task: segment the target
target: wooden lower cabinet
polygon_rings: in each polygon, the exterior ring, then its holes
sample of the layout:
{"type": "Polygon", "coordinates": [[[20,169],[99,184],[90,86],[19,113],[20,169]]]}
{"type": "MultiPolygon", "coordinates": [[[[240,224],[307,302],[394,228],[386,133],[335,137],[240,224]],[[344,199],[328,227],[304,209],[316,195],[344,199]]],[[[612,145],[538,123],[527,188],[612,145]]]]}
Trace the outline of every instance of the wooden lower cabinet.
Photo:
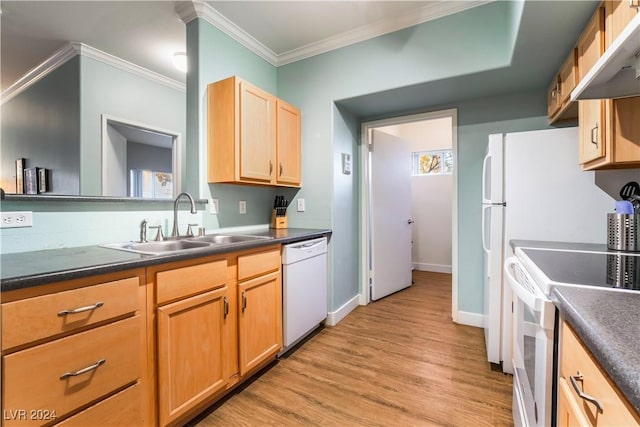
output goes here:
{"type": "Polygon", "coordinates": [[[182,425],[274,359],[282,347],[281,246],[276,245],[193,259],[2,293],[2,426],[37,426],[58,424],[68,426],[129,426],[182,425]]]}
{"type": "Polygon", "coordinates": [[[140,426],[144,424],[142,397],[142,386],[138,383],[133,385],[73,416],[56,425],[67,427],[109,427],[140,426]]]}
{"type": "Polygon", "coordinates": [[[273,357],[282,347],[282,292],[279,272],[275,272],[238,284],[239,302],[239,339],[240,375],[245,375],[259,366],[265,361],[273,357]]]}
{"type": "Polygon", "coordinates": [[[157,308],[158,332],[158,371],[159,419],[161,425],[166,425],[188,412],[192,408],[223,389],[227,383],[222,363],[223,353],[226,346],[224,340],[224,331],[228,313],[227,286],[169,304],[157,308]]]}
{"type": "Polygon", "coordinates": [[[143,269],[90,277],[2,293],[2,426],[37,426],[58,423],[65,425],[149,425],[151,409],[142,397],[143,391],[148,387],[146,341],[146,285],[143,269]],[[120,403],[123,395],[126,404],[120,403]]]}
{"type": "Polygon", "coordinates": [[[625,426],[629,427],[640,426],[640,414],[629,404],[624,396],[603,370],[568,324],[562,323],[561,346],[559,361],[558,397],[557,416],[559,426],[625,426]],[[596,400],[597,404],[585,398],[579,396],[579,391],[596,400]]]}
{"type": "Polygon", "coordinates": [[[559,378],[558,389],[557,423],[558,427],[571,427],[588,426],[589,423],[582,412],[578,403],[572,395],[570,387],[565,378],[559,378]]]}
{"type": "Polygon", "coordinates": [[[147,268],[147,277],[156,293],[155,320],[156,335],[155,343],[157,382],[157,423],[162,426],[183,424],[272,360],[282,348],[282,294],[280,278],[280,245],[259,249],[147,268]]]}

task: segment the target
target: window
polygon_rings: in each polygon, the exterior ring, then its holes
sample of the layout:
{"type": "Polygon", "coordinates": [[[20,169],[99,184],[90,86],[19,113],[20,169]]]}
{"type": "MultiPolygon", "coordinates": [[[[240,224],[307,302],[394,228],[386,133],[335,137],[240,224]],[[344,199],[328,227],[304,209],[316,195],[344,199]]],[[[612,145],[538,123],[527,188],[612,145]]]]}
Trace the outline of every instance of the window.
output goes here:
{"type": "Polygon", "coordinates": [[[431,151],[412,152],[412,176],[427,175],[434,175],[451,174],[453,171],[453,154],[452,150],[437,150],[431,151]]]}

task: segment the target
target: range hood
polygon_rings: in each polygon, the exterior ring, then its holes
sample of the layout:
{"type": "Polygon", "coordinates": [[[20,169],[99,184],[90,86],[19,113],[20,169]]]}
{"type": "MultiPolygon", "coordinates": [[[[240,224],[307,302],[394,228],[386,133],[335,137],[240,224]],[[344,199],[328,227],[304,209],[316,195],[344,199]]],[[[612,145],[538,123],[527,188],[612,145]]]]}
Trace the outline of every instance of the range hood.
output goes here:
{"type": "Polygon", "coordinates": [[[571,100],[590,99],[617,98],[640,95],[640,14],[639,12],[609,47],[571,93],[571,100]]]}

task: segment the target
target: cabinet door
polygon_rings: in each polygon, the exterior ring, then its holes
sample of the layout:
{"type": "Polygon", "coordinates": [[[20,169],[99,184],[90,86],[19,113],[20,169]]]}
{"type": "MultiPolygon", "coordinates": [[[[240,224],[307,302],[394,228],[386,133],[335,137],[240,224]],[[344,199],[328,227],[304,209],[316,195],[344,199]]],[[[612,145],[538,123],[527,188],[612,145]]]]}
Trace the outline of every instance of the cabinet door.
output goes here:
{"type": "Polygon", "coordinates": [[[555,76],[549,87],[547,91],[547,97],[548,109],[547,114],[550,119],[555,115],[561,106],[559,96],[559,90],[560,86],[559,77],[555,76]]]}
{"type": "Polygon", "coordinates": [[[587,26],[584,30],[577,44],[578,54],[578,70],[579,80],[582,80],[592,67],[597,61],[604,51],[604,7],[598,7],[595,13],[587,26]]]}
{"type": "Polygon", "coordinates": [[[607,0],[605,4],[606,13],[605,22],[605,38],[606,48],[610,45],[623,30],[626,26],[638,13],[638,4],[637,0],[633,3],[628,0],[607,0]]]}
{"type": "Polygon", "coordinates": [[[184,414],[196,405],[225,387],[227,382],[223,368],[224,330],[228,312],[226,296],[227,286],[157,308],[158,336],[158,384],[160,425],[165,425],[184,414]]]}
{"type": "Polygon", "coordinates": [[[579,143],[580,147],[579,157],[582,164],[604,157],[605,153],[604,128],[604,105],[602,100],[581,100],[579,103],[579,131],[580,139],[579,143]]]}
{"type": "Polygon", "coordinates": [[[586,419],[574,397],[565,378],[560,377],[558,383],[558,395],[557,418],[557,423],[558,427],[570,427],[587,426],[591,425],[586,419]]]}
{"type": "Polygon", "coordinates": [[[277,100],[277,109],[276,120],[277,132],[276,136],[277,140],[276,146],[277,152],[277,183],[280,184],[299,186],[301,181],[301,129],[300,125],[301,121],[300,111],[295,107],[281,100],[277,100]]]}
{"type": "Polygon", "coordinates": [[[573,48],[560,70],[559,81],[560,79],[559,102],[563,105],[569,102],[571,93],[578,83],[577,60],[577,50],[573,48]]]}
{"type": "Polygon", "coordinates": [[[282,347],[282,297],[280,277],[279,272],[275,272],[238,284],[239,326],[240,375],[244,375],[263,362],[276,354],[282,347]]]}
{"type": "Polygon", "coordinates": [[[267,183],[273,181],[275,162],[275,130],[274,126],[276,117],[275,106],[275,98],[266,92],[241,80],[239,85],[240,97],[240,119],[239,152],[240,164],[239,179],[267,183]]]}
{"type": "Polygon", "coordinates": [[[640,97],[630,97],[617,99],[611,101],[612,114],[611,123],[614,153],[613,161],[618,164],[633,163],[637,165],[640,161],[640,119],[640,97]]]}

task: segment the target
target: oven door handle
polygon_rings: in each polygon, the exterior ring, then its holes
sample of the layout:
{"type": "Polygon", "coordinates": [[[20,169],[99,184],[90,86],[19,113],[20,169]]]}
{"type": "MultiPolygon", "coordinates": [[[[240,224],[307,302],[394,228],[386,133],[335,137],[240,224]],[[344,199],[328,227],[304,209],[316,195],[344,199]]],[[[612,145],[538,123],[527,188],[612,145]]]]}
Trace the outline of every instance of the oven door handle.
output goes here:
{"type": "Polygon", "coordinates": [[[534,311],[538,312],[542,311],[544,304],[547,300],[544,294],[536,286],[531,278],[518,261],[516,257],[510,257],[505,261],[504,270],[505,276],[515,295],[534,311]],[[512,270],[514,266],[523,274],[530,283],[526,284],[519,282],[513,274],[512,270]]]}

